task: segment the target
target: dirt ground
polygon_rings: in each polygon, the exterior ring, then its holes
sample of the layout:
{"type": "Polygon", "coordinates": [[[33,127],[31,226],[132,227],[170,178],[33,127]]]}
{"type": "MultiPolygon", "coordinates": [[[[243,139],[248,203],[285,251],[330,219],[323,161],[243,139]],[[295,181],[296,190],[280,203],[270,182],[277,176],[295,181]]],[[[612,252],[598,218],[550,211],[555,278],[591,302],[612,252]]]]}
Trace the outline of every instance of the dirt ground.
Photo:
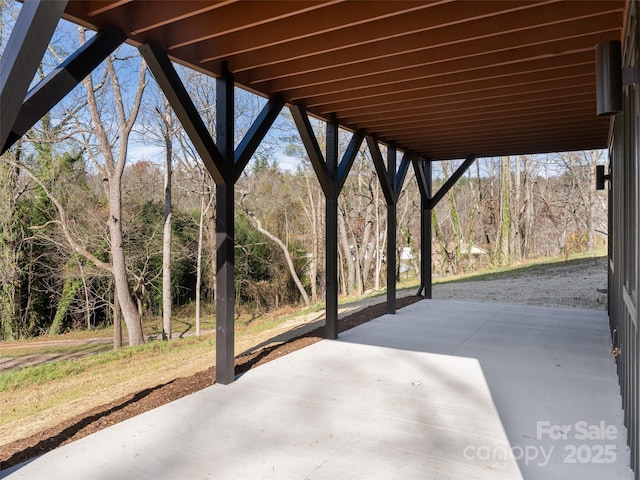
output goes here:
{"type": "MultiPolygon", "coordinates": [[[[86,412],[29,437],[0,446],[0,471],[107,427],[202,389],[215,383],[215,369],[211,368],[191,376],[177,379],[168,383],[144,390],[86,412]]],[[[249,352],[236,358],[235,374],[243,373],[252,368],[307,346],[324,338],[324,327],[316,327],[310,331],[280,343],[276,342],[269,346],[256,348],[249,352]]],[[[378,303],[361,309],[344,317],[339,320],[339,331],[344,331],[383,315],[386,313],[386,303],[378,303]]],[[[422,299],[422,297],[407,296],[398,300],[397,307],[401,308],[422,299]]]]}
{"type": "Polygon", "coordinates": [[[596,257],[591,259],[572,260],[565,262],[542,265],[523,269],[515,273],[507,273],[495,279],[454,283],[436,284],[433,290],[433,299],[458,299],[484,302],[566,307],[587,309],[606,310],[607,306],[606,296],[607,282],[607,257],[596,257]]]}
{"type": "MultiPolygon", "coordinates": [[[[584,261],[572,261],[523,271],[517,274],[509,273],[497,279],[470,281],[434,285],[433,298],[567,307],[606,310],[606,258],[597,258],[584,261]]],[[[210,369],[129,395],[76,416],[28,437],[0,446],[0,470],[22,462],[111,425],[182,397],[211,385],[215,382],[215,369],[210,369]]],[[[251,345],[238,345],[241,354],[236,357],[236,374],[240,373],[318,341],[324,338],[323,314],[317,312],[294,320],[266,333],[266,337],[251,345]]],[[[379,297],[341,308],[340,332],[361,324],[386,313],[386,304],[379,297]]],[[[423,298],[404,293],[398,297],[398,309],[423,298]]]]}

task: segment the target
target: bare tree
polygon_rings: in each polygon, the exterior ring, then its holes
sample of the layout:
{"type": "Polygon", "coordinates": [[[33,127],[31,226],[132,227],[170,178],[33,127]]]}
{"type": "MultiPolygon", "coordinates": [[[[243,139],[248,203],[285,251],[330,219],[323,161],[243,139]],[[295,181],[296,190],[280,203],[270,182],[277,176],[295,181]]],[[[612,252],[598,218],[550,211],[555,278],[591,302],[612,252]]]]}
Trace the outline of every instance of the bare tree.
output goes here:
{"type": "Polygon", "coordinates": [[[199,216],[198,244],[197,251],[196,283],[195,304],[195,312],[196,334],[198,337],[201,332],[201,301],[202,279],[203,236],[204,226],[205,219],[215,197],[212,194],[206,195],[206,179],[207,175],[203,173],[201,200],[201,204],[199,216]]]}
{"type": "MultiPolygon", "coordinates": [[[[127,115],[123,92],[115,69],[113,57],[108,57],[105,62],[106,68],[101,81],[96,85],[91,74],[83,80],[92,125],[84,130],[83,137],[87,151],[95,166],[103,177],[103,187],[109,203],[109,226],[111,246],[111,271],[114,277],[115,288],[128,333],[129,345],[136,345],[144,342],[141,317],[131,295],[126,264],[122,220],[122,178],[127,160],[130,135],[139,112],[142,97],[146,84],[146,65],[141,58],[139,67],[136,86],[129,110],[127,115]],[[115,131],[109,132],[110,123],[105,102],[101,104],[98,97],[99,93],[105,94],[108,84],[110,88],[109,102],[116,108],[115,131]],[[96,138],[98,143],[97,149],[92,143],[91,138],[96,138]]],[[[81,43],[85,42],[85,30],[80,26],[79,31],[81,43]]]]}
{"type": "MultiPolygon", "coordinates": [[[[5,340],[19,337],[19,329],[17,323],[19,312],[17,290],[19,274],[19,264],[18,233],[15,227],[15,208],[17,197],[17,189],[18,167],[16,163],[10,163],[0,160],[0,317],[2,325],[2,336],[5,340]]],[[[11,155],[11,152],[4,155],[11,155]]],[[[20,151],[19,147],[16,151],[20,151]]]]}
{"type": "Polygon", "coordinates": [[[167,100],[163,97],[162,111],[158,107],[157,112],[161,122],[161,131],[164,143],[165,162],[164,179],[163,240],[163,252],[162,273],[163,323],[162,336],[165,341],[172,338],[172,301],[173,303],[171,270],[172,250],[171,246],[172,238],[172,174],[173,142],[175,127],[172,111],[167,100]]]}
{"type": "Polygon", "coordinates": [[[595,227],[596,223],[595,216],[595,211],[598,204],[597,193],[594,188],[595,182],[595,174],[596,166],[601,160],[602,152],[594,151],[587,152],[571,152],[559,154],[559,159],[562,163],[564,167],[570,174],[570,187],[572,194],[568,206],[573,214],[578,227],[583,231],[586,236],[586,248],[590,251],[594,249],[595,241],[595,227]]]}
{"type": "Polygon", "coordinates": [[[251,220],[257,231],[276,243],[283,253],[292,279],[294,282],[304,302],[305,306],[309,306],[310,302],[309,297],[296,271],[294,263],[286,244],[278,237],[264,228],[261,221],[255,215],[243,202],[249,192],[244,192],[242,199],[240,199],[239,204],[251,220]]]}
{"type": "Polygon", "coordinates": [[[497,253],[498,265],[504,265],[509,264],[510,260],[511,230],[511,214],[510,203],[511,179],[510,158],[506,156],[501,158],[499,207],[500,206],[498,246],[497,253]]]}

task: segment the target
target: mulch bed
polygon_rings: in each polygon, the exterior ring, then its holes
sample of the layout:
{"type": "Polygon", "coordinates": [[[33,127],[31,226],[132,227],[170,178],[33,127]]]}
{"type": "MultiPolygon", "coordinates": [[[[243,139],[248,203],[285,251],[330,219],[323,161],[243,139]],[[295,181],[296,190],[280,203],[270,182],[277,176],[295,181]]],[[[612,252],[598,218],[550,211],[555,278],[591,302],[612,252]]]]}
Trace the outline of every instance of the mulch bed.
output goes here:
{"type": "MultiPolygon", "coordinates": [[[[35,457],[112,425],[200,390],[215,383],[215,367],[204,371],[144,390],[88,411],[27,438],[18,440],[0,447],[0,471],[35,457]]],[[[235,359],[235,374],[241,374],[255,367],[312,344],[324,338],[324,327],[320,327],[306,334],[283,343],[244,355],[235,359]]],[[[380,303],[363,309],[339,320],[339,332],[344,331],[386,314],[386,303],[380,303]]],[[[397,308],[401,308],[422,299],[424,297],[410,296],[397,299],[397,308]]]]}

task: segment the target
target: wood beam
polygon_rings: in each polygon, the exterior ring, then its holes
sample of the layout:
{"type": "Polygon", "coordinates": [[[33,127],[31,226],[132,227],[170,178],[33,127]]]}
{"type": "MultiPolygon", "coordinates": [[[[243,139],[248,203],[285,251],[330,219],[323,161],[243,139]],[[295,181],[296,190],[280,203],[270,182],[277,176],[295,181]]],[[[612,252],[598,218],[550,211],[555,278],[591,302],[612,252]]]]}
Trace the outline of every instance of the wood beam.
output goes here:
{"type": "Polygon", "coordinates": [[[90,4],[87,8],[87,16],[92,17],[97,16],[118,8],[131,2],[132,0],[105,0],[101,1],[95,1],[90,4]]]}
{"type": "Polygon", "coordinates": [[[522,89],[518,92],[507,93],[502,96],[496,91],[493,97],[479,97],[469,94],[460,96],[452,95],[446,95],[429,99],[404,101],[399,103],[394,102],[375,107],[367,106],[349,111],[343,111],[345,124],[349,119],[349,125],[365,122],[371,117],[380,118],[386,116],[395,117],[405,111],[408,116],[414,113],[429,113],[442,110],[466,110],[486,108],[492,110],[498,108],[513,108],[534,106],[543,103],[558,103],[559,98],[593,95],[595,87],[594,78],[584,77],[581,81],[570,85],[551,84],[538,86],[542,88],[532,91],[526,91],[522,89]],[[355,117],[360,121],[353,121],[355,117]]]}
{"type": "Polygon", "coordinates": [[[598,24],[598,31],[619,31],[620,19],[619,5],[612,3],[610,12],[603,12],[601,6],[594,3],[589,4],[594,15],[576,19],[576,6],[570,2],[564,2],[550,9],[544,5],[536,10],[536,21],[532,22],[533,9],[516,12],[509,16],[509,29],[504,29],[505,18],[494,17],[491,22],[484,19],[451,26],[442,26],[428,35],[420,32],[397,38],[369,43],[367,47],[360,45],[318,55],[312,58],[261,67],[252,70],[252,83],[260,83],[289,77],[300,76],[297,80],[299,85],[303,85],[338,78],[348,79],[381,71],[380,65],[384,65],[383,71],[424,65],[428,62],[449,60],[477,55],[487,55],[507,49],[574,38],[594,34],[594,24],[598,24]],[[564,23],[567,28],[558,28],[564,23]],[[312,75],[319,77],[312,81],[312,75]]]}
{"type": "MultiPolygon", "coordinates": [[[[567,49],[564,53],[552,58],[552,63],[562,63],[569,65],[594,62],[593,47],[585,47],[585,39],[581,38],[569,40],[570,45],[564,40],[553,43],[517,48],[496,52],[488,57],[479,55],[465,58],[451,59],[412,67],[409,76],[406,68],[374,73],[368,76],[342,80],[337,79],[308,86],[300,86],[286,90],[274,90],[284,93],[293,101],[323,95],[348,94],[352,92],[356,95],[361,91],[366,92],[368,88],[396,85],[400,89],[410,89],[412,84],[426,79],[439,78],[452,83],[466,80],[473,76],[477,79],[499,75],[501,71],[506,72],[509,68],[512,72],[534,71],[541,68],[545,69],[544,60],[548,60],[549,50],[567,49]]],[[[603,37],[596,35],[592,40],[596,41],[603,37]]],[[[278,85],[272,84],[272,88],[278,85]]]]}
{"type": "Polygon", "coordinates": [[[338,293],[339,289],[338,250],[338,199],[340,191],[337,185],[339,165],[339,125],[336,117],[333,113],[330,119],[326,124],[325,158],[333,195],[325,197],[325,255],[326,259],[325,270],[326,309],[325,318],[325,339],[336,339],[339,333],[338,320],[338,293]]]}
{"type": "Polygon", "coordinates": [[[425,172],[425,165],[424,161],[420,160],[415,156],[411,161],[413,167],[418,188],[420,195],[425,198],[427,202],[431,202],[431,189],[427,180],[427,176],[425,172]]]}
{"type": "Polygon", "coordinates": [[[336,116],[332,114],[326,125],[326,151],[324,157],[321,151],[305,110],[302,106],[293,105],[291,109],[291,113],[315,172],[322,187],[325,199],[326,228],[325,232],[326,282],[326,313],[325,336],[329,339],[338,338],[338,197],[365,136],[363,132],[355,132],[343,156],[339,161],[339,147],[338,142],[339,124],[336,116]]]}
{"type": "MultiPolygon", "coordinates": [[[[394,12],[394,15],[374,16],[369,6],[383,7],[374,3],[361,10],[361,14],[368,15],[367,21],[354,24],[345,23],[340,29],[337,35],[327,35],[320,42],[315,35],[286,42],[286,49],[279,44],[267,46],[254,46],[254,50],[243,52],[238,64],[239,72],[247,69],[285,63],[292,60],[303,61],[309,57],[338,52],[348,48],[369,50],[369,44],[379,42],[388,42],[395,39],[401,39],[411,34],[421,34],[428,37],[431,31],[437,31],[437,25],[447,25],[449,29],[454,25],[493,16],[498,13],[503,14],[514,10],[531,8],[534,4],[528,2],[516,1],[487,2],[482,0],[470,3],[464,8],[452,8],[451,2],[424,2],[416,8],[394,12]]],[[[315,27],[318,22],[316,18],[309,20],[308,25],[315,27]]],[[[343,12],[336,12],[336,19],[344,18],[343,12]]],[[[352,10],[358,8],[347,3],[343,6],[352,10]]],[[[384,11],[381,7],[378,12],[384,11]]]]}
{"type": "MultiPolygon", "coordinates": [[[[203,42],[201,46],[202,52],[213,52],[202,57],[203,63],[222,58],[242,54],[256,49],[256,42],[252,39],[259,38],[263,40],[258,44],[260,50],[270,47],[286,50],[288,44],[296,40],[307,39],[313,43],[317,43],[316,35],[338,32],[347,26],[367,23],[371,20],[372,16],[384,18],[401,13],[398,8],[398,1],[393,5],[386,2],[373,2],[364,7],[355,3],[331,0],[331,2],[317,3],[315,8],[299,12],[296,22],[289,22],[278,20],[246,30],[235,32],[224,37],[203,42]]],[[[430,2],[406,2],[402,12],[415,11],[428,7],[430,2]]]]}
{"type": "MultiPolygon", "coordinates": [[[[340,111],[347,115],[351,115],[358,111],[368,111],[389,108],[396,106],[423,104],[424,105],[437,104],[433,100],[465,103],[476,100],[481,92],[480,96],[483,100],[498,99],[509,97],[525,98],[537,93],[550,91],[572,87],[584,87],[595,88],[595,81],[592,68],[581,67],[575,72],[566,72],[565,76],[556,77],[539,80],[533,80],[529,83],[500,86],[489,83],[487,88],[480,88],[476,91],[457,91],[449,87],[437,87],[416,91],[401,93],[392,97],[377,97],[365,100],[349,100],[340,104],[340,111]]],[[[325,115],[332,111],[332,107],[337,107],[331,104],[327,105],[322,104],[313,109],[325,115]]]]}
{"type": "Polygon", "coordinates": [[[324,94],[306,98],[305,103],[309,109],[320,106],[324,108],[329,108],[336,103],[343,105],[366,103],[375,104],[393,93],[399,100],[410,99],[416,96],[423,98],[428,95],[438,95],[439,92],[461,94],[472,92],[490,91],[498,85],[503,88],[573,77],[593,73],[595,66],[594,60],[590,58],[578,64],[568,65],[560,61],[547,60],[541,61],[539,67],[543,64],[547,64],[547,68],[540,68],[532,70],[516,69],[511,65],[504,67],[497,67],[484,71],[459,74],[447,75],[378,86],[368,86],[361,89],[335,94],[324,94]]]}
{"type": "Polygon", "coordinates": [[[454,119],[463,121],[467,118],[489,117],[498,116],[507,117],[511,115],[517,116],[526,114],[529,108],[534,112],[540,109],[551,109],[557,111],[562,111],[566,109],[583,108],[590,105],[594,112],[593,102],[589,102],[594,96],[587,88],[577,92],[572,89],[566,88],[560,92],[558,97],[546,94],[538,96],[534,99],[529,96],[520,99],[510,98],[511,102],[501,102],[493,100],[471,102],[465,103],[453,103],[439,102],[435,104],[381,112],[368,112],[358,115],[343,117],[343,122],[348,125],[371,124],[378,127],[401,124],[405,121],[409,122],[440,118],[448,120],[454,119]],[[557,98],[563,98],[560,103],[557,98]]]}
{"type": "MultiPolygon", "coordinates": [[[[189,30],[179,23],[168,32],[169,42],[168,48],[173,51],[198,43],[198,50],[207,53],[202,57],[203,62],[212,59],[226,59],[242,51],[241,40],[253,42],[256,37],[266,41],[276,35],[280,34],[291,35],[290,27],[281,33],[274,24],[281,23],[290,17],[300,15],[307,12],[313,12],[311,17],[317,16],[316,11],[330,5],[342,2],[344,0],[330,0],[314,1],[305,0],[270,2],[267,6],[261,1],[244,0],[221,10],[200,15],[189,22],[189,30]],[[223,42],[218,41],[218,37],[223,37],[223,42]],[[250,38],[247,38],[247,32],[251,32],[250,38]],[[236,48],[229,49],[230,45],[236,48]],[[211,27],[216,24],[216,28],[211,27]]],[[[307,29],[311,29],[313,24],[306,22],[301,24],[307,29]]]]}
{"type": "Polygon", "coordinates": [[[134,3],[129,8],[128,16],[131,20],[130,35],[138,35],[147,31],[167,25],[174,25],[182,21],[228,5],[237,2],[237,0],[211,0],[204,2],[201,0],[181,0],[178,2],[165,3],[165,8],[159,9],[151,9],[144,3],[134,3]],[[171,8],[171,14],[167,15],[166,8],[171,8]]]}

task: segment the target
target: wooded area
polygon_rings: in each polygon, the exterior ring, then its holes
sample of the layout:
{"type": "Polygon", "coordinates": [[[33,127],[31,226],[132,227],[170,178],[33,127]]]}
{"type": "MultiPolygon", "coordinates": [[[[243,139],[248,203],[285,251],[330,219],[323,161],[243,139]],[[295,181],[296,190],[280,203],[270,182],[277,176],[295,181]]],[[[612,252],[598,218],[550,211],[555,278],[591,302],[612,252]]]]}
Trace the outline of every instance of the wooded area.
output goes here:
{"type": "MultiPolygon", "coordinates": [[[[113,325],[115,348],[122,346],[121,317],[125,322],[129,344],[144,343],[141,318],[161,318],[163,338],[172,338],[171,308],[194,301],[198,332],[201,303],[215,301],[215,185],[137,52],[125,45],[116,52],[7,153],[0,160],[0,315],[3,340],[113,325]],[[133,148],[149,148],[148,156],[131,155],[133,148]]],[[[607,243],[606,196],[595,191],[595,165],[605,161],[602,151],[479,159],[433,211],[434,247],[434,275],[444,276],[494,265],[505,265],[522,259],[591,250],[607,243]]],[[[236,185],[235,287],[237,305],[257,313],[284,305],[322,302],[324,298],[324,223],[325,199],[289,114],[284,112],[236,185]]],[[[358,295],[385,285],[387,208],[367,146],[364,142],[338,201],[339,283],[341,295],[358,295]]],[[[397,204],[398,240],[398,273],[403,277],[419,274],[420,196],[411,170],[397,204]]],[[[181,67],[178,71],[210,131],[215,131],[215,80],[181,67]]],[[[38,74],[42,76],[86,38],[83,28],[67,26],[65,39],[54,42],[38,74]]],[[[237,139],[241,137],[266,100],[238,90],[236,107],[237,139]]],[[[444,183],[461,162],[433,162],[434,188],[444,183]]],[[[2,3],[0,47],[11,25],[13,3],[2,3]]],[[[351,135],[341,131],[340,139],[343,152],[351,135]]],[[[315,123],[319,138],[323,138],[321,122],[315,123]]]]}

